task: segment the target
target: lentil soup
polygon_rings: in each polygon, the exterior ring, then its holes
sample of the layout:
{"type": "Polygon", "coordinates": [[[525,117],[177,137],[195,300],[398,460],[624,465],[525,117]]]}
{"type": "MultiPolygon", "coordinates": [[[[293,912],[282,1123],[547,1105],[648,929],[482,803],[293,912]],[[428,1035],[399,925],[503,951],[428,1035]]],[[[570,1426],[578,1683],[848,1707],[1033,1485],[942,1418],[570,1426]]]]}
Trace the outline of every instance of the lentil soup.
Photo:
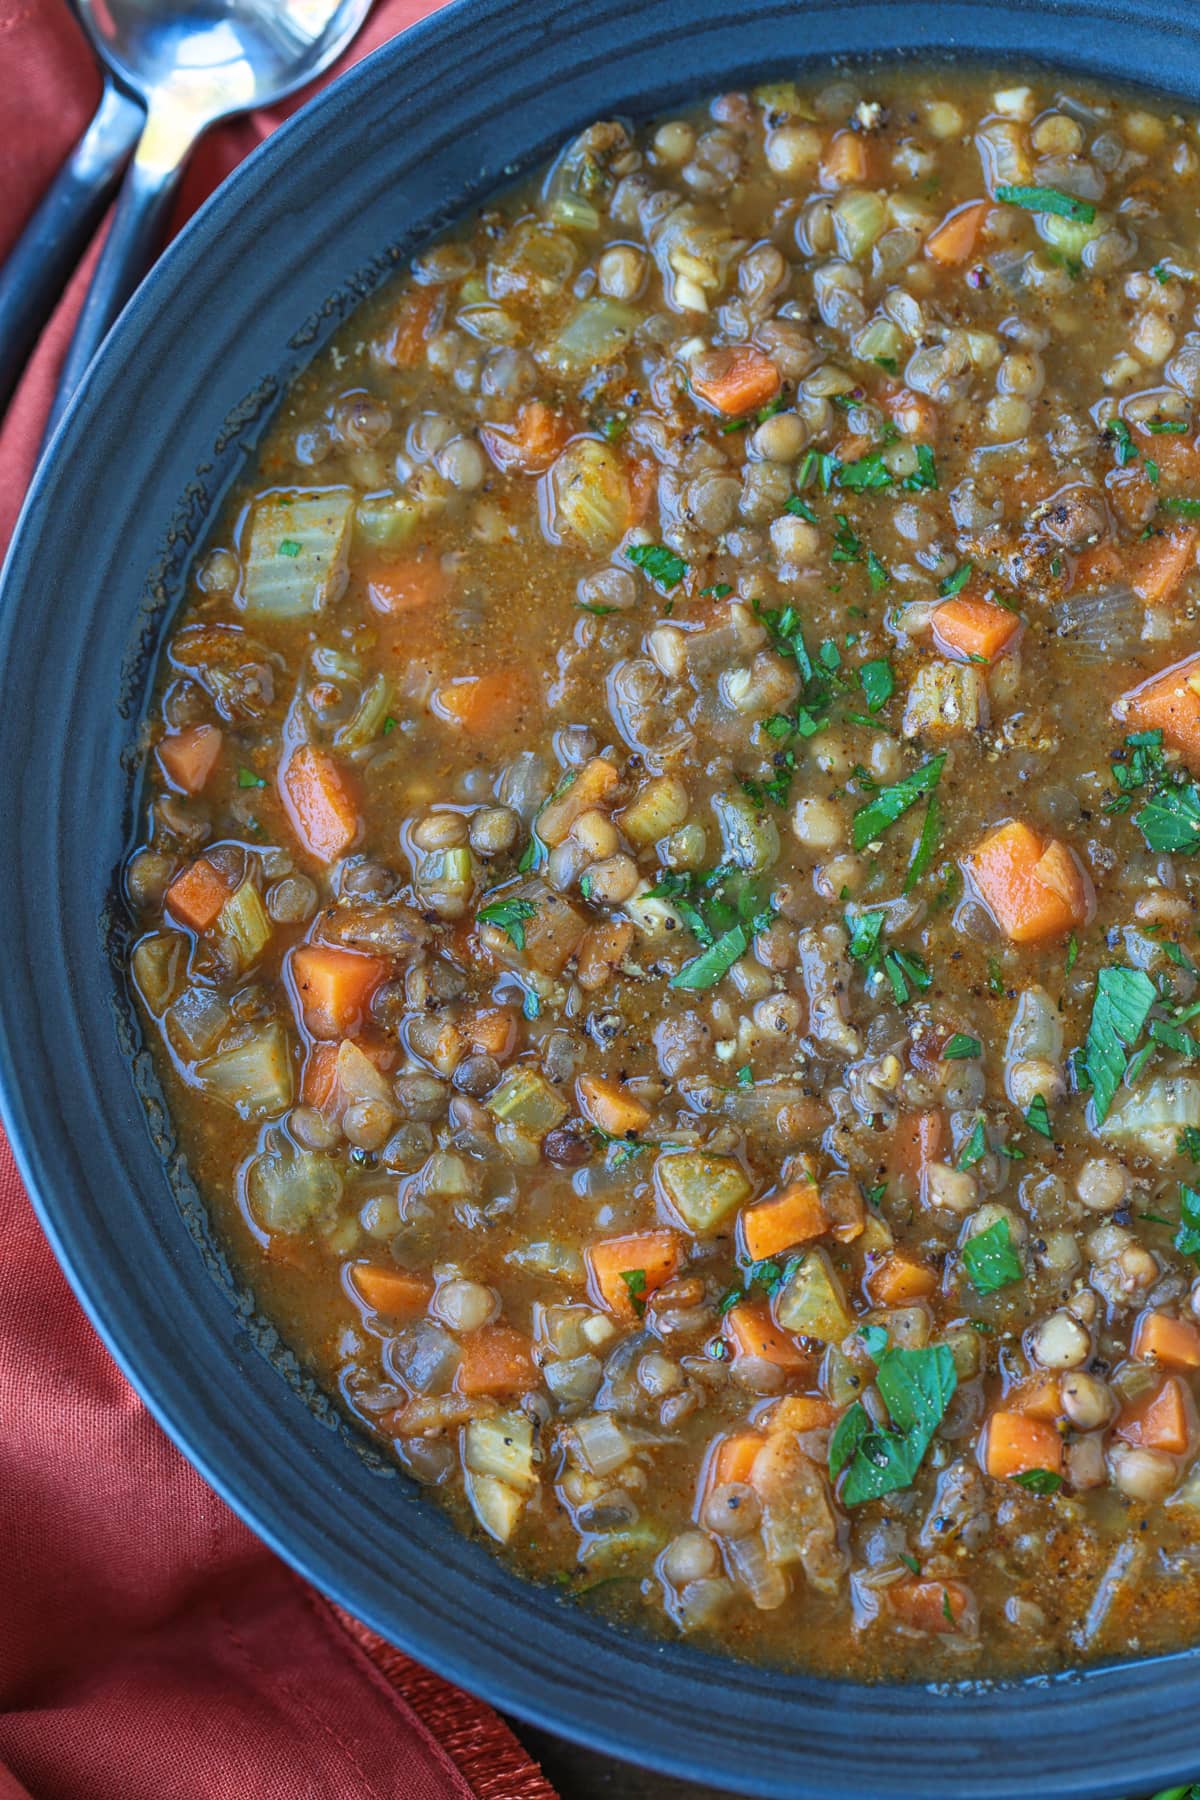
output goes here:
{"type": "Polygon", "coordinates": [[[499,197],[362,306],[287,397],[244,484],[218,521],[166,650],[146,740],[149,798],[126,886],[140,925],[131,971],[191,1166],[239,1266],[289,1343],[408,1473],[532,1574],[704,1643],[851,1675],[990,1675],[1194,1642],[1200,1633],[1200,1286],[1200,953],[1196,909],[1200,822],[1198,143],[1196,121],[1113,92],[963,71],[869,71],[814,86],[778,82],[639,128],[596,122],[538,179],[499,197]]]}

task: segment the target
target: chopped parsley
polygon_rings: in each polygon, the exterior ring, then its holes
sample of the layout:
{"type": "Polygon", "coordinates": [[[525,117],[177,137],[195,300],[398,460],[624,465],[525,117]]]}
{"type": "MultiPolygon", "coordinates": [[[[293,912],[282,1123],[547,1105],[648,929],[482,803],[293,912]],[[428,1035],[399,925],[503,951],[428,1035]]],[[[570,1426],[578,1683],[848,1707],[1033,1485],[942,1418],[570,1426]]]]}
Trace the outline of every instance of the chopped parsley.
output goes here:
{"type": "Polygon", "coordinates": [[[1135,1049],[1157,997],[1155,986],[1143,971],[1126,967],[1109,967],[1098,972],[1092,1014],[1084,1050],[1083,1064],[1092,1093],[1096,1124],[1102,1124],[1109,1111],[1125,1073],[1127,1055],[1135,1049]]]}
{"type": "Polygon", "coordinates": [[[1054,187],[1042,186],[1006,185],[997,186],[996,197],[999,202],[1036,213],[1051,214],[1084,224],[1091,224],[1095,218],[1095,206],[1054,187]]]}
{"type": "Polygon", "coordinates": [[[894,478],[887,466],[880,451],[874,451],[851,463],[842,465],[837,474],[837,485],[853,492],[862,492],[891,486],[894,478]]]}
{"type": "Polygon", "coordinates": [[[887,1429],[876,1425],[861,1402],[855,1401],[840,1418],[829,1445],[829,1473],[834,1481],[845,1472],[839,1495],[844,1506],[854,1506],[911,1486],[958,1384],[952,1352],[947,1344],[918,1349],[888,1349],[877,1356],[876,1385],[887,1408],[890,1423],[887,1429]]]}
{"type": "Polygon", "coordinates": [[[963,1247],[962,1261],[974,1288],[981,1295],[989,1295],[1023,1278],[1024,1270],[1019,1256],[1013,1244],[1008,1219],[1001,1217],[982,1231],[971,1237],[963,1247]]]}
{"type": "Polygon", "coordinates": [[[662,591],[668,592],[679,586],[689,571],[689,564],[664,545],[658,544],[633,545],[626,552],[628,561],[641,570],[662,591]]]}
{"type": "Polygon", "coordinates": [[[947,1042],[940,1053],[943,1060],[964,1060],[982,1057],[982,1045],[979,1039],[963,1033],[955,1033],[947,1042]]]}
{"type": "Polygon", "coordinates": [[[389,736],[396,728],[398,723],[394,716],[388,715],[384,720],[382,728],[382,736],[389,736]]]}
{"type": "Polygon", "coordinates": [[[280,542],[277,554],[292,559],[299,557],[303,546],[297,541],[286,537],[280,542]]]}
{"type": "Polygon", "coordinates": [[[1053,1128],[1050,1120],[1047,1102],[1043,1095],[1039,1094],[1034,1097],[1024,1116],[1026,1124],[1034,1131],[1048,1140],[1053,1141],[1053,1128]]]}
{"type": "Polygon", "coordinates": [[[1180,1223],[1174,1239],[1175,1248],[1182,1254],[1200,1261],[1200,1189],[1180,1183],[1180,1223]]]}
{"type": "Polygon", "coordinates": [[[733,591],[731,585],[727,583],[717,583],[709,587],[701,590],[701,597],[712,597],[719,600],[725,598],[733,591]]]}
{"type": "Polygon", "coordinates": [[[874,591],[880,591],[891,582],[891,574],[883,563],[873,550],[867,550],[866,565],[869,582],[874,591]]]}
{"type": "Polygon", "coordinates": [[[1176,513],[1187,518],[1200,518],[1200,499],[1184,496],[1169,496],[1160,500],[1159,504],[1161,509],[1176,513]]]}
{"type": "Polygon", "coordinates": [[[967,1170],[981,1160],[988,1150],[988,1142],[984,1123],[981,1117],[977,1121],[958,1158],[958,1169],[967,1170]]]}
{"type": "Polygon", "coordinates": [[[1167,435],[1186,434],[1189,428],[1187,421],[1177,420],[1153,419],[1144,422],[1144,430],[1153,435],[1167,435]]]}
{"type": "Polygon", "coordinates": [[[668,871],[646,898],[667,898],[704,949],[674,974],[669,984],[673,989],[698,990],[714,986],[746,951],[755,936],[767,928],[775,916],[760,887],[739,870],[724,865],[708,873],[668,871]]]}
{"type": "Polygon", "coordinates": [[[886,659],[880,658],[863,663],[859,671],[859,678],[869,712],[878,713],[891,697],[895,689],[895,678],[890,664],[886,659]]]}
{"type": "Polygon", "coordinates": [[[621,1270],[620,1277],[626,1288],[635,1313],[640,1317],[645,1313],[645,1296],[647,1284],[645,1269],[621,1270]]]}
{"type": "Polygon", "coordinates": [[[247,767],[242,766],[238,767],[238,789],[260,789],[268,786],[265,778],[260,777],[247,767]]]}
{"type": "Polygon", "coordinates": [[[1105,435],[1113,441],[1115,448],[1115,460],[1120,468],[1137,458],[1138,452],[1128,425],[1122,418],[1113,418],[1105,428],[1105,435]]]}
{"type": "Polygon", "coordinates": [[[973,565],[969,560],[940,582],[938,591],[940,598],[949,598],[955,596],[965,587],[973,572],[973,565]]]}
{"type": "Polygon", "coordinates": [[[493,903],[479,910],[476,916],[478,923],[494,925],[505,933],[518,951],[524,950],[526,941],[525,924],[537,911],[536,903],[526,899],[514,898],[493,903]]]}
{"type": "Polygon", "coordinates": [[[939,782],[946,757],[944,752],[929,759],[917,769],[893,785],[879,790],[865,807],[859,809],[854,815],[852,832],[855,851],[861,851],[878,838],[923,796],[932,792],[939,782]]]}
{"type": "Polygon", "coordinates": [[[903,893],[908,894],[930,865],[937,846],[940,832],[940,807],[936,793],[931,793],[920,834],[915,845],[903,885],[903,893]]]}
{"type": "Polygon", "coordinates": [[[797,494],[792,494],[785,504],[784,510],[786,514],[798,517],[814,525],[818,522],[817,515],[810,505],[797,494]]]}
{"type": "Polygon", "coordinates": [[[931,448],[923,443],[915,446],[917,457],[918,468],[903,480],[902,486],[909,491],[937,490],[939,484],[935,459],[931,448]]]}
{"type": "Polygon", "coordinates": [[[1182,1129],[1176,1147],[1176,1154],[1187,1158],[1195,1164],[1200,1165],[1200,1128],[1189,1126],[1182,1129]]]}
{"type": "Polygon", "coordinates": [[[1014,1474],[1011,1478],[1016,1484],[1037,1495],[1048,1496],[1057,1492],[1063,1486],[1063,1477],[1057,1473],[1043,1468],[1033,1468],[1014,1474]]]}

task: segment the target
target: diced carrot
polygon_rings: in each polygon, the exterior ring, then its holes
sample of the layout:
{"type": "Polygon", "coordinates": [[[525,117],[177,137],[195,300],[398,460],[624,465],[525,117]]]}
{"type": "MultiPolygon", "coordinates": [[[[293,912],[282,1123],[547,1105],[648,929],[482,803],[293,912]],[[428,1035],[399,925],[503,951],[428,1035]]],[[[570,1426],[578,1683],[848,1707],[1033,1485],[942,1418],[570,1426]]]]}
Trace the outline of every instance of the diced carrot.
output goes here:
{"type": "Polygon", "coordinates": [[[1034,1469],[1061,1473],[1063,1455],[1062,1440],[1053,1426],[1022,1412],[1002,1410],[993,1413],[987,1423],[981,1448],[983,1465],[988,1474],[998,1479],[1007,1479],[1034,1469]]]}
{"type": "Polygon", "coordinates": [[[721,1436],[711,1442],[702,1463],[698,1485],[698,1500],[701,1505],[704,1499],[714,1488],[728,1484],[743,1485],[749,1483],[754,1463],[766,1440],[761,1433],[747,1430],[721,1436]]]}
{"type": "Polygon", "coordinates": [[[692,364],[690,381],[693,392],[716,410],[727,416],[741,416],[762,407],[774,398],[781,386],[780,373],[766,352],[753,345],[728,345],[701,353],[692,364]]]}
{"type": "Polygon", "coordinates": [[[374,609],[380,613],[393,615],[433,606],[446,598],[448,582],[440,559],[433,555],[419,553],[411,557],[391,560],[371,569],[366,578],[369,601],[374,609]]]}
{"type": "Polygon", "coordinates": [[[1110,541],[1102,539],[1095,544],[1087,547],[1078,556],[1075,567],[1075,585],[1083,589],[1106,586],[1121,579],[1125,573],[1125,566],[1120,552],[1110,541]]]}
{"type": "Polygon", "coordinates": [[[458,1028],[475,1054],[487,1054],[504,1061],[511,1056],[516,1045],[518,1013],[515,1007],[495,1006],[481,1009],[473,1014],[462,1018],[457,1022],[458,1028]]]}
{"type": "Polygon", "coordinates": [[[630,499],[629,504],[629,526],[637,525],[645,519],[657,494],[658,486],[658,466],[651,458],[639,458],[627,463],[627,473],[630,499]]]}
{"type": "Polygon", "coordinates": [[[1166,746],[1178,751],[1193,767],[1200,768],[1200,655],[1195,655],[1165,669],[1123,696],[1118,708],[1128,726],[1136,730],[1161,729],[1166,746]]]}
{"type": "Polygon", "coordinates": [[[901,1113],[890,1135],[889,1168],[892,1176],[906,1179],[911,1189],[919,1190],[925,1171],[931,1163],[941,1160],[946,1142],[946,1123],[943,1113],[937,1109],[929,1109],[918,1112],[901,1113]]]}
{"type": "Polygon", "coordinates": [[[410,290],[403,297],[385,337],[378,347],[377,353],[381,361],[396,369],[416,368],[424,361],[427,342],[443,305],[444,291],[435,285],[410,290]]]}
{"type": "Polygon", "coordinates": [[[634,925],[627,920],[594,925],[588,929],[577,951],[576,978],[585,992],[592,992],[604,986],[614,970],[620,966],[630,954],[634,938],[634,925]]]}
{"type": "Polygon", "coordinates": [[[184,727],[163,737],[156,748],[157,758],[169,783],[181,792],[195,794],[203,789],[219,757],[223,739],[223,732],[213,724],[203,723],[184,727]]]}
{"type": "Polygon", "coordinates": [[[590,1290],[594,1299],[618,1317],[627,1320],[642,1316],[647,1298],[673,1278],[682,1261],[681,1239],[674,1231],[654,1230],[600,1241],[591,1245],[585,1253],[590,1290]]]}
{"type": "Polygon", "coordinates": [[[581,1110],[590,1123],[611,1137],[624,1138],[639,1133],[650,1120],[650,1109],[622,1088],[619,1083],[599,1075],[584,1073],[576,1081],[576,1097],[581,1110]]]}
{"type": "Polygon", "coordinates": [[[780,1192],[744,1209],[740,1216],[742,1241],[746,1256],[753,1262],[767,1260],[793,1246],[821,1236],[829,1229],[830,1221],[821,1200],[816,1182],[811,1177],[791,1183],[780,1192]]]}
{"type": "Polygon", "coordinates": [[[820,165],[820,177],[823,187],[865,184],[870,178],[870,148],[866,136],[847,129],[836,132],[827,147],[820,165]]]}
{"type": "Polygon", "coordinates": [[[611,807],[620,779],[614,764],[605,758],[595,757],[588,761],[569,784],[554,794],[542,809],[537,822],[538,834],[546,845],[553,847],[564,841],[579,818],[585,813],[594,809],[607,810],[611,807]]]}
{"type": "Polygon", "coordinates": [[[897,1251],[888,1254],[870,1273],[866,1282],[867,1291],[874,1304],[887,1307],[902,1306],[929,1298],[938,1287],[938,1277],[935,1271],[916,1259],[897,1251]]]}
{"type": "Polygon", "coordinates": [[[1025,823],[1011,820],[988,835],[964,863],[979,895],[1003,931],[1015,943],[1039,942],[1059,937],[1087,923],[1094,903],[1089,880],[1071,851],[1057,840],[1044,839],[1025,823]]]}
{"type": "Polygon", "coordinates": [[[1168,1368],[1188,1370],[1200,1367],[1200,1329],[1188,1322],[1159,1312],[1147,1310],[1138,1317],[1131,1343],[1131,1355],[1144,1360],[1154,1361],[1168,1368]]]}
{"type": "Polygon", "coordinates": [[[1061,1385],[1058,1376],[1053,1376],[1036,1382],[1009,1395],[1006,1400],[1009,1407],[1027,1417],[1051,1424],[1062,1414],[1061,1385]]]}
{"type": "Polygon", "coordinates": [[[885,1589],[889,1609],[902,1623],[913,1630],[934,1634],[944,1634],[958,1631],[973,1619],[976,1610],[974,1597],[968,1588],[956,1581],[933,1578],[912,1578],[892,1583],[885,1589]]]}
{"type": "Polygon", "coordinates": [[[294,830],[304,849],[319,862],[331,863],[347,851],[359,833],[360,823],[357,802],[350,780],[331,755],[316,746],[304,744],[293,750],[279,771],[280,794],[294,830]]]}
{"type": "Polygon", "coordinates": [[[794,1339],[775,1325],[765,1299],[739,1301],[724,1316],[723,1331],[736,1356],[750,1356],[785,1369],[796,1369],[808,1366],[809,1360],[794,1339]]]}
{"type": "Polygon", "coordinates": [[[825,1427],[833,1423],[838,1416],[838,1408],[822,1397],[810,1395],[788,1395],[776,1403],[772,1410],[770,1420],[770,1432],[791,1431],[804,1432],[825,1427]]]}
{"type": "Polygon", "coordinates": [[[514,422],[506,425],[484,425],[479,434],[486,451],[500,470],[505,473],[542,474],[565,447],[574,432],[569,419],[539,400],[531,400],[522,405],[514,422]]]}
{"type": "Polygon", "coordinates": [[[1172,1454],[1184,1454],[1195,1441],[1196,1429],[1195,1407],[1190,1392],[1178,1377],[1170,1376],[1154,1389],[1124,1406],[1114,1427],[1115,1435],[1131,1445],[1166,1451],[1172,1454]]]}
{"type": "Polygon", "coordinates": [[[985,199],[960,205],[951,210],[926,238],[924,248],[926,256],[945,267],[957,266],[968,262],[974,253],[979,234],[990,205],[985,199]]]}
{"type": "Polygon", "coordinates": [[[441,684],[435,691],[433,705],[436,715],[466,730],[485,736],[499,734],[515,724],[528,703],[528,684],[519,669],[496,670],[486,675],[461,677],[441,684]]]}
{"type": "Polygon", "coordinates": [[[942,653],[968,659],[981,658],[990,663],[1010,647],[1023,628],[1019,615],[991,602],[963,594],[942,602],[932,613],[933,636],[942,653]]]}
{"type": "Polygon", "coordinates": [[[1183,578],[1196,565],[1196,548],[1200,535],[1195,528],[1183,528],[1164,533],[1138,545],[1130,557],[1129,581],[1134,591],[1146,605],[1161,606],[1170,600],[1183,578]]]}
{"type": "Polygon", "coordinates": [[[231,889],[226,877],[202,856],[177,875],[167,890],[165,898],[166,905],[177,920],[197,932],[207,931],[214,925],[230,895],[231,889]]]}
{"type": "Polygon", "coordinates": [[[365,1263],[350,1264],[348,1271],[349,1285],[353,1294],[371,1310],[391,1317],[412,1318],[423,1316],[434,1290],[433,1282],[421,1275],[396,1267],[389,1267],[365,1263]]]}
{"type": "Polygon", "coordinates": [[[291,956],[291,973],[307,1030],[313,1037],[339,1039],[354,1036],[363,1026],[370,997],[388,972],[388,964],[380,959],[325,945],[307,944],[296,947],[291,956]]]}
{"type": "Polygon", "coordinates": [[[507,1325],[496,1323],[483,1326],[465,1335],[461,1341],[461,1358],[455,1380],[457,1391],[468,1396],[500,1396],[525,1392],[538,1385],[539,1373],[534,1361],[532,1341],[525,1334],[507,1325]]]}
{"type": "Polygon", "coordinates": [[[905,387],[890,395],[886,402],[886,408],[897,428],[915,443],[930,445],[936,441],[939,433],[940,420],[937,406],[928,398],[905,387]]]}

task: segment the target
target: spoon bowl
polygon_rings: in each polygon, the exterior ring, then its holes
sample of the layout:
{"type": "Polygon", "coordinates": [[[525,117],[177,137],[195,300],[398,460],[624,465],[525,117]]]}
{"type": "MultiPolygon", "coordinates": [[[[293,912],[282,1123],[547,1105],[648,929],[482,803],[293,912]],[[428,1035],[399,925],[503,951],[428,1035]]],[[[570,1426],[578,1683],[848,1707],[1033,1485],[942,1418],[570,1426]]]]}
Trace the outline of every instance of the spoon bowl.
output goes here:
{"type": "Polygon", "coordinates": [[[48,443],[100,344],[154,257],[183,167],[198,138],[219,120],[279,101],[320,75],[354,38],[369,12],[371,0],[190,0],[182,6],[170,0],[76,0],[79,19],[110,74],[145,108],[145,125],[119,197],[116,211],[63,366],[45,434],[48,443]]]}

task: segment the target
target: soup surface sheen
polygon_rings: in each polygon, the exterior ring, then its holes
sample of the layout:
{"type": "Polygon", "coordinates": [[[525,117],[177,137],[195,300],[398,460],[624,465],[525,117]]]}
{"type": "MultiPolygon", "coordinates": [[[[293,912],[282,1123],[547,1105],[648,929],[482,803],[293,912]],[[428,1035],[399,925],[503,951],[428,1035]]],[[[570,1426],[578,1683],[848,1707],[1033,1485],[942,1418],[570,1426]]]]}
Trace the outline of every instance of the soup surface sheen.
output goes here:
{"type": "Polygon", "coordinates": [[[287,397],[246,482],[219,521],[167,648],[147,740],[149,807],[126,880],[140,924],[132,970],[190,1162],[240,1268],[290,1344],[409,1473],[534,1574],[706,1643],[853,1676],[998,1674],[1195,1641],[1200,1600],[1200,1286],[1200,806],[1198,144],[1195,120],[1112,93],[961,72],[864,72],[813,88],[778,82],[645,127],[594,123],[539,180],[501,196],[360,309],[287,397]]]}

